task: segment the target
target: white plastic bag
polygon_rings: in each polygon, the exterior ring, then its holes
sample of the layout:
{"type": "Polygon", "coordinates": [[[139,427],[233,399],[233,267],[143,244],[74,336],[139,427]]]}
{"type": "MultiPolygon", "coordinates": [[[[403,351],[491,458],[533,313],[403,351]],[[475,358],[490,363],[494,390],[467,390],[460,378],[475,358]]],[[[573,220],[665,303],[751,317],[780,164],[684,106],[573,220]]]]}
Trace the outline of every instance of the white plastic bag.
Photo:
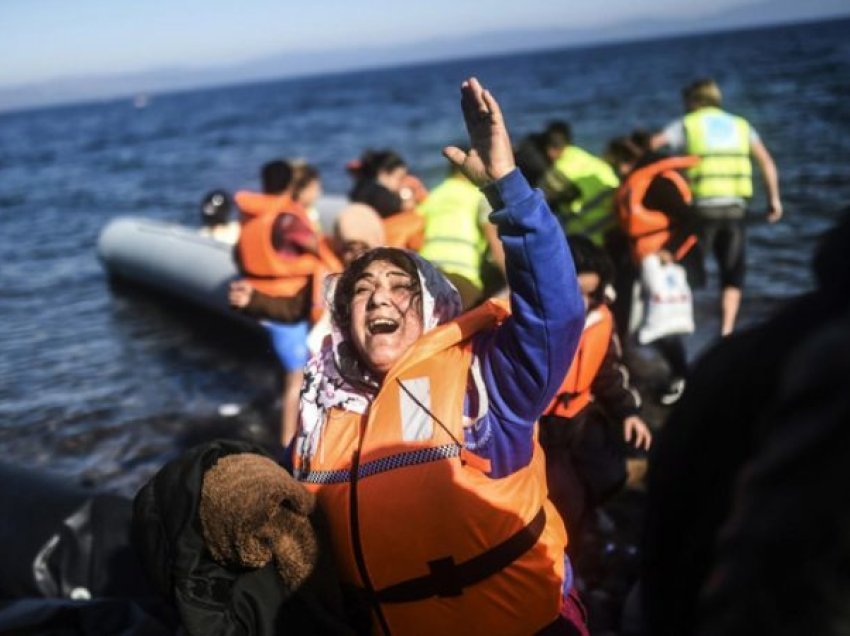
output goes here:
{"type": "Polygon", "coordinates": [[[693,333],[694,329],[692,293],[683,267],[674,263],[662,264],[657,254],[651,254],[643,259],[641,266],[641,280],[643,288],[645,305],[644,320],[638,331],[638,340],[640,344],[646,344],[668,335],[693,333]]]}

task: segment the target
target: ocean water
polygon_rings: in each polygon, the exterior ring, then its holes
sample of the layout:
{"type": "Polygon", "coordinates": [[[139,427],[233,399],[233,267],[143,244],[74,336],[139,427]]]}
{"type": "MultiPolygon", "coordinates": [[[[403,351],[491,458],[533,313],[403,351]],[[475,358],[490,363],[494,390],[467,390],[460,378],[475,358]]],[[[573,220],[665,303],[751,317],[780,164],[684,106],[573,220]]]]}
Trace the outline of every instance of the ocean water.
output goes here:
{"type": "MultiPolygon", "coordinates": [[[[263,342],[146,294],[110,285],[94,253],[98,232],[113,216],[134,215],[196,224],[201,195],[214,188],[255,188],[260,164],[279,156],[307,158],[321,169],[326,191],[344,193],[350,184],[342,166],[367,147],[394,147],[428,185],[438,183],[445,168],[439,148],[464,136],[458,105],[458,82],[473,73],[499,97],[515,138],[557,117],[571,121],[577,144],[598,153],[610,138],[638,126],[658,128],[680,114],[679,88],[698,76],[713,75],[723,88],[726,108],[752,121],[779,164],[786,217],[778,226],[755,223],[749,227],[749,269],[741,322],[754,323],[788,298],[809,289],[813,283],[808,264],[818,236],[831,225],[850,198],[850,174],[846,154],[850,123],[846,92],[850,69],[849,20],[814,24],[340,74],[164,95],[151,94],[146,108],[137,108],[131,98],[0,115],[0,450],[3,460],[57,473],[129,495],[166,460],[193,439],[224,425],[217,409],[226,402],[243,405],[239,426],[260,437],[276,422],[273,405],[279,385],[274,362],[263,342]]],[[[715,279],[697,295],[698,331],[689,346],[694,354],[709,343],[717,330],[715,279]]],[[[751,203],[754,214],[765,207],[759,192],[751,203]]]]}

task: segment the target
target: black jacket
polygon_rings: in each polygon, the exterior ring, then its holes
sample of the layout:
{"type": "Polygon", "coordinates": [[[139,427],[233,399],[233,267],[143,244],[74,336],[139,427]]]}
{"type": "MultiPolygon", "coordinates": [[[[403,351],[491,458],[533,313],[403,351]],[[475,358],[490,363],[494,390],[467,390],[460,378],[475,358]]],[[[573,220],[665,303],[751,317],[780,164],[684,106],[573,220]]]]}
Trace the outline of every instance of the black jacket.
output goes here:
{"type": "MultiPolygon", "coordinates": [[[[201,445],[167,464],[137,494],[134,504],[133,539],[154,586],[176,605],[185,629],[191,635],[226,635],[277,636],[283,634],[352,634],[356,632],[349,626],[340,588],[326,549],[321,550],[320,564],[305,584],[292,595],[288,595],[272,561],[258,570],[231,571],[214,562],[205,546],[198,511],[204,472],[213,466],[220,457],[235,453],[266,454],[260,447],[244,442],[218,440],[201,445]]],[[[321,544],[322,530],[320,519],[315,520],[321,544]]]]}

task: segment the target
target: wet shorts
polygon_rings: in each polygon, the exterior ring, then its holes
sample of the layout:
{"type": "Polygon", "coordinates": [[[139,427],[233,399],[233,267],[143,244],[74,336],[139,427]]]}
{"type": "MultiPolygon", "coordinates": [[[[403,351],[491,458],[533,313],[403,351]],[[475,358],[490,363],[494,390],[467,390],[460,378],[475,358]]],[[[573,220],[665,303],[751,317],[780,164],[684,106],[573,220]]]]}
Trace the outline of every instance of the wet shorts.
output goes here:
{"type": "MultiPolygon", "coordinates": [[[[721,287],[731,287],[742,288],[745,275],[745,228],[742,218],[708,218],[700,214],[700,241],[704,254],[713,253],[718,266],[721,287]]],[[[744,216],[742,207],[739,215],[744,216]]]]}
{"type": "Polygon", "coordinates": [[[272,346],[285,372],[300,370],[305,366],[309,358],[309,351],[307,345],[307,338],[309,327],[307,320],[294,323],[280,323],[269,321],[263,321],[263,325],[269,333],[272,346]]]}

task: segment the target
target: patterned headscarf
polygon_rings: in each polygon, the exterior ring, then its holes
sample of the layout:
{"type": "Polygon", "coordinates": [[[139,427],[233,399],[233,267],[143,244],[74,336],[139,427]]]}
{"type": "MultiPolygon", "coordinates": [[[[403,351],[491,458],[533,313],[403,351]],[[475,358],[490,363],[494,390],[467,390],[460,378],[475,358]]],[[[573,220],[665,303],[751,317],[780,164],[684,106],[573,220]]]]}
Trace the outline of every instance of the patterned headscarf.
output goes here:
{"type": "MultiPolygon", "coordinates": [[[[381,384],[360,361],[350,340],[350,334],[342,332],[337,324],[332,324],[332,335],[326,337],[319,352],[309,361],[305,371],[300,399],[299,432],[296,442],[296,452],[304,458],[312,456],[327,410],[336,407],[361,414],[365,413],[381,384]]],[[[461,313],[461,303],[459,294],[452,284],[429,262],[414,252],[405,250],[405,254],[412,260],[417,270],[420,282],[422,302],[423,333],[449,322],[461,313]]]]}

